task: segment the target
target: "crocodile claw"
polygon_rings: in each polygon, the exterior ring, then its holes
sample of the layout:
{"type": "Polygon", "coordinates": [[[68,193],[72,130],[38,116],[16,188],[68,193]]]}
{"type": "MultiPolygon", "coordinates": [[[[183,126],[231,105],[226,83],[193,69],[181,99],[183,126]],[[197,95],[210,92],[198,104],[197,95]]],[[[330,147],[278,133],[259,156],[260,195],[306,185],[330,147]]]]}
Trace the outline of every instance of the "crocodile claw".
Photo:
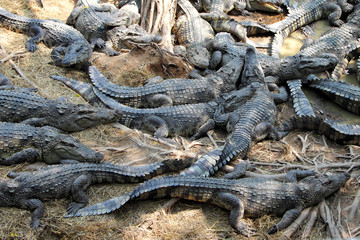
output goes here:
{"type": "Polygon", "coordinates": [[[245,236],[249,237],[257,235],[257,230],[253,228],[249,227],[249,225],[248,224],[244,222],[241,222],[237,224],[236,229],[239,233],[245,236]]]}
{"type": "Polygon", "coordinates": [[[67,209],[66,210],[66,211],[68,215],[72,215],[74,214],[80,209],[84,207],[84,204],[75,202],[71,202],[73,203],[70,203],[67,209]]]}
{"type": "Polygon", "coordinates": [[[44,224],[39,221],[41,220],[35,219],[37,220],[32,220],[30,224],[31,228],[35,231],[41,230],[39,229],[42,228],[45,226],[44,224]]]}
{"type": "Polygon", "coordinates": [[[274,225],[269,229],[268,234],[272,234],[277,232],[278,230],[278,229],[277,225],[274,225]]]}

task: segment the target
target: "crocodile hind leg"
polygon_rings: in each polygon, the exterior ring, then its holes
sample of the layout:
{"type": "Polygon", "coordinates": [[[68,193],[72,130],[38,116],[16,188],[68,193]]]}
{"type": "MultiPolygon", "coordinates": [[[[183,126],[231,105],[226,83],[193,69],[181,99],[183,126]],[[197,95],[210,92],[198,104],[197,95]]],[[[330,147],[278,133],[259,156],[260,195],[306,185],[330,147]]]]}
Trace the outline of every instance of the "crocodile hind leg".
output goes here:
{"type": "Polygon", "coordinates": [[[75,213],[80,209],[84,207],[88,204],[88,198],[84,191],[88,188],[91,183],[91,176],[87,175],[81,175],[74,181],[71,187],[71,193],[73,197],[74,201],[69,205],[67,209],[66,208],[67,213],[75,213]]]}
{"type": "Polygon", "coordinates": [[[34,230],[38,230],[38,228],[43,226],[40,221],[44,213],[44,205],[41,200],[37,199],[27,199],[25,200],[24,200],[20,203],[22,208],[27,209],[29,209],[31,212],[33,209],[33,212],[30,225],[34,230]]]}
{"type": "Polygon", "coordinates": [[[230,224],[235,230],[244,235],[249,236],[253,235],[256,233],[256,229],[251,228],[246,224],[248,223],[243,222],[242,219],[244,215],[244,206],[240,199],[234,195],[230,193],[225,192],[221,192],[217,194],[216,199],[216,204],[226,209],[230,209],[230,214],[229,218],[230,224]]]}
{"type": "Polygon", "coordinates": [[[44,35],[44,33],[42,29],[37,25],[32,25],[29,30],[29,35],[32,36],[25,44],[28,51],[33,52],[37,49],[37,45],[42,39],[44,35]]]}
{"type": "Polygon", "coordinates": [[[173,103],[172,99],[168,96],[164,94],[157,94],[153,96],[152,96],[147,99],[149,104],[152,108],[160,107],[171,106],[173,105],[173,103]]]}
{"type": "Polygon", "coordinates": [[[40,160],[40,156],[41,156],[39,149],[29,148],[24,150],[23,150],[14,154],[8,158],[1,158],[0,161],[0,165],[7,165],[7,166],[21,163],[26,162],[28,162],[40,160]]]}
{"type": "Polygon", "coordinates": [[[154,132],[154,137],[162,139],[166,138],[168,136],[168,132],[169,132],[168,126],[165,120],[157,116],[152,115],[147,117],[143,120],[143,124],[145,128],[149,130],[154,132]]]}
{"type": "Polygon", "coordinates": [[[211,119],[210,118],[207,122],[202,125],[199,129],[191,138],[191,140],[194,140],[199,138],[203,136],[209,131],[215,128],[215,120],[211,119]]]}

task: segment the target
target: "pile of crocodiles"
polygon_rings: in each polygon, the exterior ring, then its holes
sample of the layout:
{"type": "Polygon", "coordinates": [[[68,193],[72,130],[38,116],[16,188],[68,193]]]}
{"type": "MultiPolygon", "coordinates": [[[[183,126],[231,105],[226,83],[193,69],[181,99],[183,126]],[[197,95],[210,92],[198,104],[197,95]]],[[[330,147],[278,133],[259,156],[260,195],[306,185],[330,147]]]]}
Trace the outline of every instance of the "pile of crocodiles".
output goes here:
{"type": "MultiPolygon", "coordinates": [[[[360,115],[360,88],[340,80],[341,76],[352,59],[358,59],[360,52],[360,2],[353,0],[306,0],[296,8],[287,0],[200,0],[193,3],[187,0],[177,0],[178,16],[173,28],[176,46],[173,51],[195,67],[188,79],[179,78],[163,79],[137,88],[115,85],[89,60],[94,50],[112,56],[119,55],[122,48],[131,48],[136,44],[161,44],[162,38],[160,34],[149,33],[140,27],[141,0],[121,0],[118,7],[109,3],[100,3],[94,0],[78,0],[66,23],[52,19],[38,19],[17,15],[0,6],[0,26],[31,36],[25,45],[28,51],[34,52],[40,42],[53,49],[50,55],[56,66],[85,70],[89,76],[89,83],[58,75],[50,77],[63,83],[84,98],[89,104],[75,104],[64,98],[48,99],[37,93],[37,89],[14,86],[10,79],[0,73],[0,165],[12,165],[26,162],[43,161],[51,165],[32,172],[9,172],[6,179],[0,179],[0,207],[15,206],[33,211],[30,226],[37,231],[43,226],[41,219],[44,213],[44,200],[71,196],[74,200],[67,209],[66,217],[97,215],[115,211],[129,201],[150,198],[176,197],[215,204],[230,211],[230,224],[236,232],[250,236],[256,232],[241,220],[245,216],[256,217],[271,213],[283,218],[267,232],[274,233],[288,227],[301,213],[303,209],[317,204],[343,186],[351,176],[349,172],[332,174],[316,171],[290,170],[283,181],[259,177],[240,178],[248,169],[238,165],[222,178],[212,177],[222,168],[237,159],[245,159],[251,147],[265,138],[279,140],[290,132],[299,129],[314,131],[339,144],[360,146],[360,125],[341,124],[316,112],[302,90],[303,86],[320,92],[348,111],[360,115]],[[69,134],[102,124],[115,123],[153,133],[155,138],[175,144],[169,137],[180,136],[199,139],[215,128],[228,134],[224,144],[196,159],[167,159],[161,162],[139,166],[118,165],[102,161],[104,156],[69,134]],[[280,50],[286,37],[296,30],[323,17],[327,17],[333,28],[314,41],[308,39],[299,52],[280,59],[280,50]],[[89,206],[85,191],[92,183],[142,183],[129,192],[104,202],[89,206]],[[269,25],[254,21],[237,21],[227,13],[237,13],[247,17],[253,11],[287,14],[284,19],[269,25]],[[289,94],[296,115],[279,124],[276,120],[278,104],[287,103],[289,94]],[[272,36],[269,46],[251,41],[248,36],[265,34],[272,36]],[[179,174],[157,177],[159,175],[180,170],[179,174]],[[269,55],[257,50],[268,47],[269,55]],[[326,77],[319,77],[321,73],[327,73],[326,77]]],[[[360,62],[357,60],[359,80],[360,62]]]]}

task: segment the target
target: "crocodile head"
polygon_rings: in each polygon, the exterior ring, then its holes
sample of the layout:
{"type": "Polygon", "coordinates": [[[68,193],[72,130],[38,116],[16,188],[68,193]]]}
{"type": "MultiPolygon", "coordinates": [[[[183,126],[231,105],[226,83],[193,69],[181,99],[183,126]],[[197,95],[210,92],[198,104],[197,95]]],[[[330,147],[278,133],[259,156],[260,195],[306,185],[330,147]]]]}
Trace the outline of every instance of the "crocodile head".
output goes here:
{"type": "Polygon", "coordinates": [[[75,160],[82,162],[100,162],[103,158],[102,154],[91,149],[80,142],[80,141],[69,135],[58,133],[50,130],[46,132],[46,135],[44,141],[44,146],[42,150],[42,156],[44,161],[48,163],[58,163],[62,160],[66,159],[75,160]]]}
{"type": "Polygon", "coordinates": [[[55,112],[58,117],[52,125],[64,131],[70,132],[79,131],[101,124],[104,124],[114,122],[119,119],[122,115],[122,111],[103,108],[98,108],[82,104],[73,104],[61,101],[56,103],[55,112]]]}
{"type": "Polygon", "coordinates": [[[17,188],[18,190],[19,185],[16,181],[12,179],[8,180],[6,179],[0,178],[0,206],[3,207],[8,206],[12,206],[16,205],[16,200],[14,199],[16,196],[14,198],[14,194],[16,190],[17,188]]]}
{"type": "Polygon", "coordinates": [[[256,10],[268,12],[279,13],[283,12],[281,5],[285,4],[283,0],[258,0],[256,1],[249,1],[250,4],[252,8],[256,10]]]}
{"type": "Polygon", "coordinates": [[[83,41],[80,41],[72,43],[65,49],[64,54],[64,56],[61,61],[61,66],[70,66],[75,64],[82,63],[86,62],[91,56],[92,52],[92,48],[90,44],[86,44],[85,45],[83,41]]]}
{"type": "Polygon", "coordinates": [[[327,197],[337,191],[341,187],[345,184],[345,182],[351,177],[347,172],[343,174],[339,174],[327,175],[323,174],[315,176],[311,176],[307,177],[300,181],[298,185],[301,192],[301,196],[306,207],[319,203],[323,199],[327,197]]]}
{"type": "Polygon", "coordinates": [[[287,57],[281,60],[281,66],[279,74],[282,79],[294,79],[301,78],[309,74],[323,72],[331,68],[335,67],[338,62],[338,58],[332,54],[323,54],[316,57],[312,57],[304,55],[302,53],[287,57]]]}
{"type": "Polygon", "coordinates": [[[186,46],[186,56],[190,63],[194,65],[196,67],[201,69],[205,69],[209,66],[210,58],[210,54],[208,50],[205,47],[197,45],[186,46]]]}

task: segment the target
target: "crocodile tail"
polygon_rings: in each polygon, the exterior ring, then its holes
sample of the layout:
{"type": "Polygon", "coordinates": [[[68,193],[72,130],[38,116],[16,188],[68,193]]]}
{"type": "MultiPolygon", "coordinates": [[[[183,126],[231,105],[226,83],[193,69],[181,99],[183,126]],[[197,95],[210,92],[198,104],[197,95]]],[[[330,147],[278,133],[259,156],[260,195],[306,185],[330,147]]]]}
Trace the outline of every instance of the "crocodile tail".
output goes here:
{"type": "Polygon", "coordinates": [[[115,84],[114,84],[110,81],[94,66],[90,66],[89,69],[89,75],[92,83],[98,90],[107,95],[113,98],[120,97],[118,96],[122,95],[124,94],[120,91],[122,87],[115,84]]]}
{"type": "Polygon", "coordinates": [[[270,42],[269,55],[276,58],[280,58],[280,52],[284,41],[287,36],[288,36],[290,32],[287,28],[283,31],[277,32],[271,40],[270,42]]]}
{"type": "Polygon", "coordinates": [[[280,132],[286,132],[295,130],[299,129],[304,130],[315,130],[321,124],[322,120],[323,119],[319,117],[307,116],[300,116],[298,117],[294,117],[287,121],[286,121],[283,123],[276,129],[280,132]]]}
{"type": "Polygon", "coordinates": [[[87,216],[100,215],[109,213],[114,211],[120,208],[121,207],[130,200],[131,200],[130,195],[130,193],[117,197],[111,199],[94,205],[85,207],[81,209],[74,213],[68,213],[63,217],[72,217],[87,216]]]}
{"type": "Polygon", "coordinates": [[[209,177],[209,176],[214,174],[218,169],[219,161],[221,153],[223,149],[223,146],[221,146],[212,151],[209,152],[200,157],[195,163],[188,168],[184,170],[180,173],[180,175],[185,176],[204,176],[209,177]]]}
{"type": "Polygon", "coordinates": [[[32,19],[22,16],[14,14],[10,12],[5,9],[0,7],[0,25],[16,31],[25,32],[27,32],[31,23],[36,23],[41,21],[42,20],[36,19],[32,19]]]}
{"type": "Polygon", "coordinates": [[[287,81],[287,82],[290,92],[291,97],[293,102],[293,106],[298,117],[299,116],[310,116],[315,117],[315,114],[309,101],[305,95],[301,88],[302,84],[300,79],[296,79],[298,80],[291,80],[287,81]]]}
{"type": "Polygon", "coordinates": [[[360,145],[360,125],[341,124],[334,121],[333,120],[325,119],[323,125],[326,127],[323,127],[325,131],[322,132],[325,136],[334,141],[340,144],[343,144],[360,145]]]}

